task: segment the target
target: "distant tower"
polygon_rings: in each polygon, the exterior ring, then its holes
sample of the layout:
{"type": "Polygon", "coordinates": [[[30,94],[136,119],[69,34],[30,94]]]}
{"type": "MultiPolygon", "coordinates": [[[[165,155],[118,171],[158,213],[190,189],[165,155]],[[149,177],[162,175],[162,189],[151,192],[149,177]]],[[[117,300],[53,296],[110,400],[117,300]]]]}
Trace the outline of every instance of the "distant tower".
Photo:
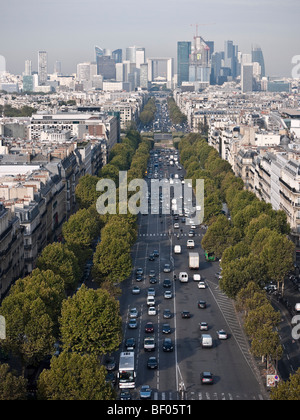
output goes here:
{"type": "Polygon", "coordinates": [[[252,49],[252,61],[253,63],[256,62],[260,64],[261,68],[261,77],[265,77],[265,65],[263,53],[260,47],[258,46],[254,46],[252,49]]]}
{"type": "Polygon", "coordinates": [[[179,41],[177,44],[177,75],[178,81],[177,79],[178,86],[181,86],[182,82],[185,81],[189,81],[189,63],[191,51],[191,42],[189,41],[179,41]]]}
{"type": "Polygon", "coordinates": [[[25,71],[24,75],[27,76],[31,76],[32,74],[32,61],[30,60],[26,60],[25,63],[25,71]]]}
{"type": "Polygon", "coordinates": [[[39,51],[38,56],[38,71],[39,85],[45,85],[47,81],[48,75],[48,59],[47,52],[45,51],[39,51]]]}

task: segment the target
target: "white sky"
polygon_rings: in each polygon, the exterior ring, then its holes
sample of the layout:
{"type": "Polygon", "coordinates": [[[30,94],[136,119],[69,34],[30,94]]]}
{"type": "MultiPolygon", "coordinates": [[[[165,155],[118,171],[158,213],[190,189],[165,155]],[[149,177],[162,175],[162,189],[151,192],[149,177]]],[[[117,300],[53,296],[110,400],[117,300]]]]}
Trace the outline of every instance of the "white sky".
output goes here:
{"type": "Polygon", "coordinates": [[[16,73],[23,73],[25,59],[33,60],[33,69],[37,69],[37,50],[47,50],[49,60],[49,72],[53,71],[53,65],[56,60],[62,62],[62,69],[64,73],[76,72],[76,63],[94,60],[94,45],[114,50],[134,45],[145,47],[147,56],[168,56],[176,58],[177,41],[191,41],[196,31],[195,24],[199,24],[198,34],[206,40],[215,41],[215,51],[224,50],[224,40],[233,40],[243,53],[250,53],[252,44],[261,45],[265,58],[267,75],[291,76],[293,66],[291,62],[293,56],[300,55],[299,29],[300,15],[300,0],[294,0],[125,0],[1,0],[0,54],[6,58],[7,70],[16,73]]]}

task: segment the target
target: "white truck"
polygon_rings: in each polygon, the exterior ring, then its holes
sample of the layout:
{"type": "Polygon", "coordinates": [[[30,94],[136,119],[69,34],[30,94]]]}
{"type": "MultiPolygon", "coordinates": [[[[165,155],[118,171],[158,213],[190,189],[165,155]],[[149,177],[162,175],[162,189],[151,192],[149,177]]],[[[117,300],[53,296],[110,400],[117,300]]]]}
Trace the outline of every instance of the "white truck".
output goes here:
{"type": "Polygon", "coordinates": [[[199,269],[199,259],[200,261],[199,253],[191,252],[189,254],[189,268],[193,270],[195,269],[199,269]]]}
{"type": "Polygon", "coordinates": [[[207,334],[202,334],[201,338],[201,342],[202,348],[211,348],[213,345],[213,341],[211,335],[207,334]]]}

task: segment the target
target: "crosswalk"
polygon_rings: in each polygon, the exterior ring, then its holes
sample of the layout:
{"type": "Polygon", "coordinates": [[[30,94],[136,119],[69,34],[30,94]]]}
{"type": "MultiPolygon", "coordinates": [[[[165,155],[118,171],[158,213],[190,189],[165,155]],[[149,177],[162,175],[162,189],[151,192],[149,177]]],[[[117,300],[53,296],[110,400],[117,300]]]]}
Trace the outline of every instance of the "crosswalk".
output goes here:
{"type": "MultiPolygon", "coordinates": [[[[220,401],[223,400],[264,400],[263,394],[251,394],[229,393],[222,392],[216,393],[218,392],[196,391],[192,391],[184,393],[184,400],[190,400],[188,401],[197,400],[207,400],[205,401],[216,400],[220,401]]],[[[153,392],[153,399],[158,401],[171,400],[180,400],[181,398],[179,392],[153,392]]]]}

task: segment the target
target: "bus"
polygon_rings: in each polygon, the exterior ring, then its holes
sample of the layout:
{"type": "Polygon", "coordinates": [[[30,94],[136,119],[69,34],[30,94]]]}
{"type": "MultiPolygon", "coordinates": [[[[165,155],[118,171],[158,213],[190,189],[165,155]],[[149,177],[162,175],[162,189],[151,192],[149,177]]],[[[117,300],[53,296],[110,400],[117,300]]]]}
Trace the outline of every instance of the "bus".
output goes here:
{"type": "Polygon", "coordinates": [[[208,261],[216,261],[216,258],[214,253],[212,252],[205,251],[205,260],[208,261]]]}
{"type": "Polygon", "coordinates": [[[120,357],[118,374],[119,386],[120,389],[129,388],[135,388],[135,379],[136,375],[135,370],[134,352],[121,352],[120,357]]]}

